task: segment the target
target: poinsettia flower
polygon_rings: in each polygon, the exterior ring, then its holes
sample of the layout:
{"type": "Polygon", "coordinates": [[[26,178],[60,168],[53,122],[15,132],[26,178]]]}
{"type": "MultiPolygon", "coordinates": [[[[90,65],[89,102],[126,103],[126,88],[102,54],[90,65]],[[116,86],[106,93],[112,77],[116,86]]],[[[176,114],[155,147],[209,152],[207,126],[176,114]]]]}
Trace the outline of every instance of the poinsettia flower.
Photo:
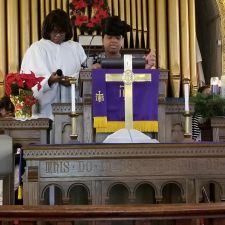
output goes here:
{"type": "Polygon", "coordinates": [[[95,26],[94,23],[90,22],[88,24],[87,22],[87,27],[91,28],[95,26]]]}
{"type": "Polygon", "coordinates": [[[93,5],[101,7],[104,6],[105,2],[104,4],[104,0],[94,0],[94,1],[93,5]]]}
{"type": "Polygon", "coordinates": [[[80,9],[88,7],[87,6],[87,5],[86,1],[80,0],[73,0],[72,3],[72,4],[76,6],[76,9],[80,9]]]}
{"type": "Polygon", "coordinates": [[[94,17],[91,21],[91,23],[96,25],[100,22],[100,18],[96,17],[94,17]]]}
{"type": "Polygon", "coordinates": [[[83,1],[78,1],[76,5],[76,9],[80,9],[85,8],[87,7],[87,3],[83,1]]]}
{"type": "Polygon", "coordinates": [[[88,17],[84,15],[80,16],[82,15],[77,15],[75,23],[76,26],[80,26],[84,23],[87,23],[88,21],[88,17]]]}
{"type": "Polygon", "coordinates": [[[98,16],[102,18],[105,18],[109,16],[109,14],[104,10],[100,9],[98,12],[98,16]]]}

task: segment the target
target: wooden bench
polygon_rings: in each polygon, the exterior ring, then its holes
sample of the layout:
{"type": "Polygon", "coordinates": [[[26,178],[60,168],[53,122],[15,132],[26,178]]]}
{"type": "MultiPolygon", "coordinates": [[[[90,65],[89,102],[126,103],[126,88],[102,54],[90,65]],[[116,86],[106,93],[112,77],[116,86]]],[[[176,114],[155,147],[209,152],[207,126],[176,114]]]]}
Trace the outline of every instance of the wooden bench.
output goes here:
{"type": "Polygon", "coordinates": [[[221,225],[225,224],[225,203],[203,203],[199,204],[183,204],[151,205],[79,205],[72,205],[50,206],[43,205],[37,206],[16,206],[14,205],[0,206],[0,222],[20,220],[20,224],[23,224],[23,220],[27,225],[26,221],[30,221],[30,224],[34,224],[38,221],[57,221],[61,224],[63,222],[72,222],[65,224],[72,224],[73,221],[79,220],[96,221],[101,222],[116,220],[121,220],[137,221],[136,224],[139,224],[144,221],[148,221],[150,225],[150,221],[155,220],[177,220],[176,225],[199,224],[199,219],[206,219],[210,218],[210,225],[221,225]]]}

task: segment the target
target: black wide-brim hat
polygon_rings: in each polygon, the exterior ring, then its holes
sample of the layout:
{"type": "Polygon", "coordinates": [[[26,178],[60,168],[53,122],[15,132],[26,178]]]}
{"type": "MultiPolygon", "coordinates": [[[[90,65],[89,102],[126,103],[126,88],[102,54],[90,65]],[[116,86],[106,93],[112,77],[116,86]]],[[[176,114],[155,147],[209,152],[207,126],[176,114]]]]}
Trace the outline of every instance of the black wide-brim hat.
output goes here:
{"type": "Polygon", "coordinates": [[[106,34],[112,36],[117,36],[122,35],[123,37],[126,33],[131,31],[132,30],[130,25],[128,25],[125,21],[121,21],[121,19],[117,16],[112,16],[102,20],[102,35],[104,36],[106,34]]]}

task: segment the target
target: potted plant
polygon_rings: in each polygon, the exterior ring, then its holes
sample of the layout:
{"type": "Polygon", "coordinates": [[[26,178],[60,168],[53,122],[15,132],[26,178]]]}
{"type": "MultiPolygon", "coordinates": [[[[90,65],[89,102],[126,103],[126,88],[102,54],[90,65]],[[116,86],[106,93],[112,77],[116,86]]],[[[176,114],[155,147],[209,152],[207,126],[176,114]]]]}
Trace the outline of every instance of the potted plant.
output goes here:
{"type": "Polygon", "coordinates": [[[11,102],[14,104],[15,112],[15,118],[20,119],[25,119],[32,116],[32,114],[31,107],[38,101],[34,98],[32,89],[36,84],[39,91],[41,87],[41,81],[45,78],[43,77],[36,77],[34,73],[31,72],[31,74],[17,73],[11,73],[6,75],[5,84],[5,91],[6,95],[10,97],[11,102]]]}
{"type": "Polygon", "coordinates": [[[213,94],[197,93],[197,95],[191,98],[191,100],[194,104],[194,109],[195,115],[199,115],[201,118],[199,121],[199,125],[198,125],[201,130],[202,138],[202,140],[212,140],[211,118],[220,116],[225,116],[225,98],[224,98],[217,94],[213,94]]]}
{"type": "Polygon", "coordinates": [[[202,93],[196,93],[198,94],[194,97],[192,97],[192,100],[195,105],[194,107],[195,111],[195,113],[200,114],[205,120],[209,119],[213,117],[220,116],[225,116],[225,98],[224,98],[217,94],[212,94],[210,95],[202,93]]]}

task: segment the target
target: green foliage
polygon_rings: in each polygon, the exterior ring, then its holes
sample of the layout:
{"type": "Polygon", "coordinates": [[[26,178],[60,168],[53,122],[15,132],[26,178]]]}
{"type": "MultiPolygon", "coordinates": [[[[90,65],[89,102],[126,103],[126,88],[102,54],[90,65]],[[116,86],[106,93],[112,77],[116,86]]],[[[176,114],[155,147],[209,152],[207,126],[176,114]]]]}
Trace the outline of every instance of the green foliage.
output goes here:
{"type": "Polygon", "coordinates": [[[199,114],[204,118],[208,119],[217,116],[225,116],[225,98],[224,98],[219,95],[214,94],[210,95],[205,94],[201,93],[197,93],[197,95],[196,96],[191,98],[191,100],[195,105],[195,113],[199,114]]]}
{"type": "Polygon", "coordinates": [[[16,82],[13,82],[11,85],[11,90],[12,90],[11,94],[14,95],[19,95],[19,88],[16,82]]]}

